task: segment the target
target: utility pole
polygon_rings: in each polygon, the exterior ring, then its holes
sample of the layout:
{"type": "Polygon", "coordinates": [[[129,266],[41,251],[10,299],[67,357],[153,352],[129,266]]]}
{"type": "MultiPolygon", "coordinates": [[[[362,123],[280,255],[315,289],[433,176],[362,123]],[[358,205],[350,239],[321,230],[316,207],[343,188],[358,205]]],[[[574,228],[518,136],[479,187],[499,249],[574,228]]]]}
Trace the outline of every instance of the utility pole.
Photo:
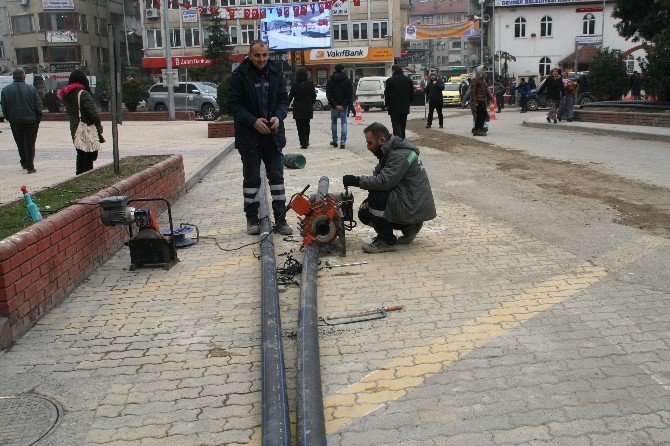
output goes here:
{"type": "Polygon", "coordinates": [[[163,25],[166,63],[166,71],[168,79],[167,83],[168,91],[168,102],[169,120],[174,122],[175,118],[174,89],[172,75],[171,46],[171,34],[169,26],[168,7],[168,0],[163,0],[161,3],[161,13],[163,25]]]}
{"type": "Polygon", "coordinates": [[[602,33],[601,40],[601,48],[604,49],[604,43],[605,23],[605,17],[606,11],[605,13],[606,4],[606,0],[603,0],[602,22],[602,30],[601,35],[602,33]]]}

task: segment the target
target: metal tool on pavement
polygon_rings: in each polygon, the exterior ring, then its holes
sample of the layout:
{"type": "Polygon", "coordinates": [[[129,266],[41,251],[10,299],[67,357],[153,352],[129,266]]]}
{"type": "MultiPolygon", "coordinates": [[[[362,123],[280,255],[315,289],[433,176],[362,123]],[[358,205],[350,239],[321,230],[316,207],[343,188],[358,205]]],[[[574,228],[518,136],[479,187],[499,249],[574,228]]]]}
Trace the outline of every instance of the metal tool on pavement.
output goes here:
{"type": "Polygon", "coordinates": [[[342,267],[357,266],[367,264],[369,263],[366,261],[360,262],[356,262],[341,264],[332,264],[329,260],[325,260],[325,266],[329,268],[330,269],[338,267],[342,267]]]}
{"type": "Polygon", "coordinates": [[[361,312],[343,313],[330,315],[325,318],[320,318],[326,325],[337,325],[361,322],[385,318],[390,311],[398,311],[403,309],[405,305],[393,305],[391,306],[386,306],[375,309],[371,309],[361,312]]]}

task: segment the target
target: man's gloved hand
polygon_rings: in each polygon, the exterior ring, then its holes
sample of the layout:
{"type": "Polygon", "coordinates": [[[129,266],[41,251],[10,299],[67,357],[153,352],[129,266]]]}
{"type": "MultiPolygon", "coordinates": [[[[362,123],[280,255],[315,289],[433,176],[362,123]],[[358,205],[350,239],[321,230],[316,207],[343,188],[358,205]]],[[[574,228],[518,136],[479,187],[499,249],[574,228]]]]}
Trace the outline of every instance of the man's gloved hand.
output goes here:
{"type": "Polygon", "coordinates": [[[349,175],[344,175],[343,178],[343,185],[346,187],[352,186],[357,187],[359,187],[360,183],[360,178],[359,176],[349,175]]]}

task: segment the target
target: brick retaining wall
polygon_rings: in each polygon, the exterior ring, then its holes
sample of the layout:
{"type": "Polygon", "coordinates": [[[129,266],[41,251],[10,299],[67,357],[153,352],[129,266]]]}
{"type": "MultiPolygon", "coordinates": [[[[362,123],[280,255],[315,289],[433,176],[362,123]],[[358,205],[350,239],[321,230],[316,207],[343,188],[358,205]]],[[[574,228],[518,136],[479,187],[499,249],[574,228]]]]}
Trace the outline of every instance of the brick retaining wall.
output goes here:
{"type": "MultiPolygon", "coordinates": [[[[17,339],[103,263],[122,247],[127,238],[127,228],[112,228],[101,225],[99,206],[73,205],[60,212],[32,225],[23,231],[0,241],[0,350],[17,339]]],[[[88,203],[96,203],[104,197],[123,194],[130,198],[153,197],[163,197],[171,202],[185,192],[185,177],[182,155],[174,155],[160,163],[134,175],[95,195],[79,200],[88,203]]],[[[141,207],[150,207],[157,213],[163,210],[160,203],[145,203],[141,207]]]]}
{"type": "MultiPolygon", "coordinates": [[[[155,112],[151,111],[133,112],[123,111],[123,121],[169,121],[169,112],[167,111],[162,112],[158,111],[155,112]]],[[[68,121],[70,116],[66,113],[52,113],[48,112],[43,114],[43,121],[68,121]]],[[[193,121],[197,118],[195,112],[191,111],[176,111],[175,116],[176,120],[187,121],[193,121]]],[[[112,121],[111,113],[99,113],[100,117],[102,121],[112,121]]]]}
{"type": "Polygon", "coordinates": [[[638,125],[660,127],[670,127],[670,113],[644,113],[605,111],[597,111],[575,110],[575,120],[585,122],[593,122],[613,124],[638,125]]]}
{"type": "Polygon", "coordinates": [[[234,121],[224,121],[220,122],[212,122],[208,123],[208,138],[219,138],[234,137],[235,135],[234,121]]]}

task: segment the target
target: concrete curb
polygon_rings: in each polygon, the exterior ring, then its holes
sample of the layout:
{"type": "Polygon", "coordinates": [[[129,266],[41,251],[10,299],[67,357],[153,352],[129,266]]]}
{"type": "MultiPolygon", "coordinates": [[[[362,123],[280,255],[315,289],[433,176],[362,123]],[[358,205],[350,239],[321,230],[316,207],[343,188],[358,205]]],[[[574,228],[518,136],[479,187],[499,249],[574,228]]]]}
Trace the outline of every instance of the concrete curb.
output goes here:
{"type": "Polygon", "coordinates": [[[584,127],[571,125],[564,123],[560,125],[545,123],[537,123],[524,121],[522,125],[526,127],[541,128],[582,132],[598,135],[612,136],[614,135],[628,137],[634,139],[652,140],[659,141],[670,142],[670,135],[666,135],[642,132],[638,132],[625,130],[606,128],[584,127]]]}
{"type": "Polygon", "coordinates": [[[233,140],[221,149],[219,152],[209,159],[194,172],[187,180],[185,184],[185,188],[187,192],[197,184],[226,156],[234,149],[234,140],[233,140]]]}

